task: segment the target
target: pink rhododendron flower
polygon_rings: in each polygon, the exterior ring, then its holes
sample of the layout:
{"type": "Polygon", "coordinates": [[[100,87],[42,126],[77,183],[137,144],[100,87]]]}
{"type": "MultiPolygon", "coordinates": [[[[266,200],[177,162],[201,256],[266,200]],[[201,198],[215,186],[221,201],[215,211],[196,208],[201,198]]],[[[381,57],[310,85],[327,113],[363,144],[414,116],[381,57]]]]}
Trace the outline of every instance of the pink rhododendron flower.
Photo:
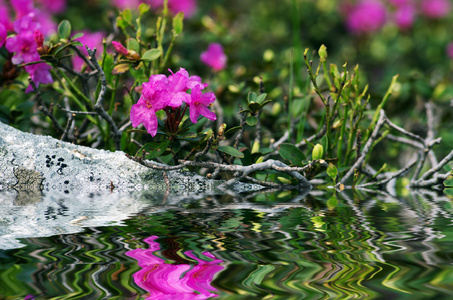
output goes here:
{"type": "MultiPolygon", "coordinates": [[[[14,21],[13,28],[17,34],[6,39],[5,47],[8,51],[14,54],[11,60],[12,64],[30,63],[40,61],[40,56],[38,52],[38,47],[43,48],[44,44],[44,36],[40,30],[41,24],[36,18],[36,11],[32,9],[32,11],[14,21]]],[[[45,63],[38,63],[40,64],[26,65],[25,69],[30,75],[30,76],[37,86],[41,83],[48,84],[53,82],[50,72],[51,67],[45,63]]],[[[15,1],[16,6],[21,3],[25,6],[28,2],[26,1],[15,1]]],[[[33,86],[29,85],[25,93],[31,92],[33,86]]]]}
{"type": "Polygon", "coordinates": [[[40,10],[36,10],[36,21],[40,24],[40,28],[39,28],[42,33],[47,36],[56,33],[57,29],[57,25],[54,21],[52,17],[48,12],[40,10]]]}
{"type": "Polygon", "coordinates": [[[34,10],[34,6],[32,0],[11,0],[10,2],[16,15],[16,18],[20,18],[28,14],[34,10]]]}
{"type": "Polygon", "coordinates": [[[61,13],[65,11],[66,7],[66,0],[35,0],[35,1],[40,3],[44,8],[52,13],[61,13]]]}
{"type": "Polygon", "coordinates": [[[157,133],[158,122],[156,112],[165,108],[168,104],[170,99],[167,96],[167,92],[168,80],[165,75],[151,75],[149,82],[144,83],[143,86],[142,94],[137,103],[131,106],[130,119],[134,128],[143,123],[148,133],[154,137],[157,133]]]}
{"type": "Polygon", "coordinates": [[[30,13],[22,17],[15,20],[13,24],[14,30],[15,32],[19,34],[25,32],[30,32],[33,34],[35,30],[40,29],[41,25],[36,19],[36,14],[33,12],[30,13]]]}
{"type": "MultiPolygon", "coordinates": [[[[25,66],[25,70],[30,74],[30,76],[36,85],[38,87],[40,83],[45,84],[49,84],[53,82],[53,80],[50,73],[51,67],[45,63],[41,63],[37,64],[29,65],[25,66]]],[[[27,93],[31,91],[32,91],[32,87],[30,84],[25,91],[27,93]]]]}
{"type": "Polygon", "coordinates": [[[421,11],[424,16],[431,18],[441,18],[445,16],[449,13],[451,6],[450,0],[422,0],[421,3],[421,11]]]}
{"type": "Polygon", "coordinates": [[[157,299],[176,299],[180,300],[187,299],[206,299],[219,296],[211,292],[218,290],[210,285],[215,275],[225,267],[220,265],[223,261],[215,258],[215,256],[208,252],[202,252],[203,255],[211,260],[210,261],[198,258],[190,251],[183,252],[185,255],[195,260],[198,264],[179,264],[177,265],[165,263],[165,260],[153,254],[160,249],[160,245],[156,242],[157,236],[152,236],[144,240],[149,245],[149,249],[137,249],[126,252],[125,254],[137,260],[141,270],[137,272],[133,275],[135,283],[150,293],[146,300],[157,299]]]}
{"type": "Polygon", "coordinates": [[[115,50],[117,53],[125,56],[128,55],[128,51],[121,43],[114,41],[112,41],[112,45],[113,45],[115,50]]]}
{"type": "Polygon", "coordinates": [[[201,83],[201,78],[197,76],[189,76],[188,72],[184,68],[180,68],[180,70],[174,74],[170,71],[173,74],[168,77],[168,84],[167,91],[169,95],[170,100],[168,105],[175,108],[181,106],[183,102],[190,102],[190,95],[186,93],[187,90],[192,89],[197,86],[203,89],[208,85],[201,83]]]}
{"type": "Polygon", "coordinates": [[[219,71],[225,68],[227,60],[227,56],[224,54],[223,49],[221,45],[217,43],[210,43],[206,51],[201,54],[200,58],[202,62],[209,66],[215,71],[219,71]]]}
{"type": "Polygon", "coordinates": [[[416,12],[414,7],[409,5],[405,6],[402,6],[397,9],[394,15],[395,21],[398,27],[402,29],[406,29],[410,28],[413,24],[415,20],[415,18],[416,12]]]}
{"type": "Polygon", "coordinates": [[[216,100],[214,93],[210,92],[202,94],[200,86],[195,86],[191,92],[191,97],[187,104],[189,105],[190,115],[190,119],[194,124],[197,123],[197,120],[200,114],[207,118],[211,120],[216,120],[216,114],[207,108],[216,100]]]}
{"type": "Polygon", "coordinates": [[[186,91],[195,87],[196,86],[200,86],[201,89],[203,89],[209,85],[201,82],[201,78],[200,77],[195,75],[191,76],[190,77],[188,73],[184,68],[180,68],[179,72],[173,73],[170,69],[169,71],[173,74],[169,76],[169,80],[174,83],[172,83],[175,89],[186,91]]]}
{"type": "MultiPolygon", "coordinates": [[[[141,90],[142,94],[138,102],[132,106],[130,116],[133,128],[143,124],[149,134],[153,136],[157,134],[158,121],[157,120],[156,112],[163,109],[179,108],[184,103],[190,104],[198,101],[205,106],[209,105],[208,100],[216,97],[211,93],[206,93],[213,96],[202,97],[200,91],[208,85],[202,82],[199,76],[190,76],[184,68],[180,68],[179,72],[173,73],[167,77],[161,74],[151,76],[149,82],[144,83],[141,90]],[[186,92],[191,89],[194,96],[186,92]],[[192,96],[195,100],[195,95],[198,95],[197,100],[192,101],[192,96]]],[[[214,113],[210,112],[206,107],[197,108],[202,104],[198,104],[193,110],[195,115],[198,111],[194,124],[199,114],[212,118],[214,113]]]]}
{"type": "Polygon", "coordinates": [[[142,1],[136,0],[113,0],[112,3],[114,6],[121,10],[123,10],[128,8],[133,9],[137,9],[142,1]]]}
{"type": "Polygon", "coordinates": [[[4,44],[6,40],[7,36],[7,31],[4,25],[0,23],[0,46],[1,48],[4,44]]]}
{"type": "Polygon", "coordinates": [[[400,7],[410,5],[414,4],[411,2],[414,0],[389,0],[389,3],[396,7],[400,7]]]}
{"type": "Polygon", "coordinates": [[[447,46],[446,52],[447,50],[447,56],[448,54],[449,58],[453,59],[453,42],[450,42],[447,46]]]}
{"type": "Polygon", "coordinates": [[[10,19],[9,13],[7,7],[3,6],[0,5],[0,24],[2,24],[8,32],[9,31],[13,29],[13,24],[10,19]]]}
{"type": "MultiPolygon", "coordinates": [[[[196,0],[168,0],[168,8],[171,12],[175,14],[179,12],[183,12],[185,17],[189,18],[195,14],[197,6],[196,0]]],[[[152,8],[156,9],[163,6],[164,0],[148,0],[144,1],[147,2],[152,8]]]]}
{"type": "Polygon", "coordinates": [[[375,32],[379,30],[384,26],[386,19],[386,8],[382,2],[375,0],[364,0],[359,2],[348,12],[347,21],[347,26],[350,31],[355,34],[362,34],[375,32]]]}
{"type": "Polygon", "coordinates": [[[15,64],[28,63],[39,60],[39,56],[37,52],[37,45],[35,41],[33,32],[23,31],[15,36],[9,37],[6,41],[5,45],[7,50],[11,53],[16,53],[12,58],[12,63],[15,64]]]}
{"type": "Polygon", "coordinates": [[[14,31],[18,33],[21,31],[30,31],[34,32],[34,30],[39,29],[45,35],[50,35],[56,32],[57,25],[52,20],[51,16],[44,12],[43,12],[36,9],[19,18],[14,21],[14,31]]]}

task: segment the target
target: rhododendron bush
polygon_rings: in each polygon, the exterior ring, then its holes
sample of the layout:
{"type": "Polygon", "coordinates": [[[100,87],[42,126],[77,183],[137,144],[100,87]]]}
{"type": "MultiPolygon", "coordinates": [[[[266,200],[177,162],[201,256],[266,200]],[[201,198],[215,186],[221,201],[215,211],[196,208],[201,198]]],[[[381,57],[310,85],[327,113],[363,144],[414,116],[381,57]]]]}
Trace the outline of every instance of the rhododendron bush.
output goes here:
{"type": "MultiPolygon", "coordinates": [[[[321,177],[334,183],[351,178],[354,183],[370,180],[374,183],[391,162],[398,171],[408,161],[400,159],[414,154],[404,146],[381,142],[385,136],[404,144],[404,140],[387,132],[383,124],[410,138],[418,137],[429,152],[434,145],[424,138],[438,134],[448,143],[453,141],[451,134],[452,123],[447,121],[451,112],[453,53],[450,25],[453,9],[450,0],[358,0],[312,1],[295,0],[250,2],[244,1],[146,0],[87,1],[85,6],[66,1],[21,0],[0,0],[0,121],[30,132],[51,135],[66,141],[87,146],[122,151],[144,165],[146,160],[156,160],[172,168],[187,167],[211,178],[218,178],[220,172],[227,172],[230,184],[237,178],[270,186],[306,184],[305,179],[321,177]],[[378,142],[388,157],[370,155],[378,142]],[[394,123],[379,113],[382,109],[394,119],[394,123]]],[[[439,146],[439,152],[447,158],[451,148],[439,146]]],[[[429,162],[432,168],[438,161],[429,155],[429,162]]]]}

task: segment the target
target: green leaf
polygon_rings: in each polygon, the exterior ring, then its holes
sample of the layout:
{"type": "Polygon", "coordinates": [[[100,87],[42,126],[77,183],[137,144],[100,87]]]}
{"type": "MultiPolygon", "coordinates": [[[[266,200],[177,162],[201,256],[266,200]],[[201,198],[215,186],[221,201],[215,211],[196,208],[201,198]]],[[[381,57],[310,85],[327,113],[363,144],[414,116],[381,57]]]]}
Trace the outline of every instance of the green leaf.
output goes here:
{"type": "Polygon", "coordinates": [[[139,6],[139,12],[140,16],[149,11],[150,7],[148,4],[142,3],[139,6]]]}
{"type": "Polygon", "coordinates": [[[252,126],[256,125],[256,124],[258,120],[255,116],[249,116],[248,118],[247,116],[246,123],[250,126],[252,126]]]}
{"type": "Polygon", "coordinates": [[[162,50],[161,49],[153,48],[155,49],[151,49],[145,52],[141,58],[141,60],[146,61],[153,61],[159,58],[162,54],[162,50]]]}
{"type": "Polygon", "coordinates": [[[261,102],[266,98],[267,94],[268,93],[263,93],[261,94],[257,97],[255,101],[259,103],[263,103],[261,102]]]}
{"type": "Polygon", "coordinates": [[[132,21],[132,14],[130,9],[128,8],[129,9],[125,9],[121,14],[123,18],[126,22],[131,23],[132,21]]]}
{"type": "Polygon", "coordinates": [[[252,154],[257,153],[259,152],[260,146],[260,142],[257,140],[255,140],[254,144],[253,144],[251,152],[252,154]]]}
{"type": "Polygon", "coordinates": [[[453,188],[445,188],[447,189],[444,189],[443,193],[444,191],[444,195],[445,194],[450,197],[453,197],[453,188]]]}
{"type": "Polygon", "coordinates": [[[67,20],[62,20],[59,25],[58,28],[58,33],[60,38],[63,39],[67,40],[70,38],[71,30],[71,25],[69,21],[67,20]]]}
{"type": "Polygon", "coordinates": [[[329,162],[329,166],[328,166],[326,171],[328,176],[334,180],[334,182],[338,174],[338,170],[334,164],[330,163],[329,162]]]}
{"type": "Polygon", "coordinates": [[[144,68],[140,68],[136,69],[134,68],[130,68],[129,70],[134,78],[140,82],[141,83],[145,82],[149,80],[145,73],[144,68]]]}
{"type": "MultiPolygon", "coordinates": [[[[444,165],[443,168],[444,171],[449,172],[453,174],[453,170],[451,165],[450,167],[450,164],[446,164],[448,165],[444,165]]],[[[45,59],[43,58],[45,57],[41,56],[42,59],[45,59]]]]}
{"type": "Polygon", "coordinates": [[[181,145],[180,141],[177,140],[171,143],[171,148],[173,152],[174,153],[178,153],[181,147],[181,145]]]}
{"type": "Polygon", "coordinates": [[[248,99],[247,97],[249,103],[252,102],[256,102],[257,96],[258,95],[254,92],[249,92],[248,97],[248,99]]]}
{"type": "Polygon", "coordinates": [[[246,109],[239,111],[239,115],[240,114],[247,112],[251,113],[252,112],[248,109],[246,109]]]}
{"type": "Polygon", "coordinates": [[[291,112],[294,117],[299,116],[302,114],[304,106],[304,102],[303,99],[294,99],[292,102],[291,112]]]}
{"type": "Polygon", "coordinates": [[[123,30],[126,30],[128,26],[128,23],[124,20],[122,16],[118,16],[116,19],[116,25],[123,30]]]}
{"type": "Polygon", "coordinates": [[[138,150],[136,156],[137,156],[141,157],[143,149],[144,150],[145,150],[147,154],[145,154],[145,158],[148,159],[153,159],[158,157],[163,154],[166,150],[170,142],[169,140],[165,140],[161,142],[151,142],[144,145],[138,150]]]}
{"type": "Polygon", "coordinates": [[[284,144],[279,145],[278,151],[281,157],[287,160],[292,164],[298,166],[303,166],[303,165],[302,161],[305,160],[305,156],[295,145],[287,143],[282,143],[284,144]]]}
{"type": "Polygon", "coordinates": [[[63,50],[72,45],[74,46],[83,47],[85,46],[80,42],[78,41],[72,41],[74,42],[67,43],[60,47],[56,48],[56,49],[53,54],[54,56],[56,55],[63,50]]]}
{"type": "Polygon", "coordinates": [[[140,53],[140,46],[137,40],[133,38],[129,38],[126,42],[126,47],[128,50],[132,50],[138,53],[140,53]]]}
{"type": "Polygon", "coordinates": [[[129,69],[129,64],[120,64],[118,65],[117,65],[113,68],[112,73],[114,75],[121,74],[127,72],[129,69]]]}
{"type": "Polygon", "coordinates": [[[218,149],[218,151],[220,151],[235,157],[239,158],[243,158],[244,156],[244,154],[238,150],[233,147],[229,146],[219,146],[218,149]]]}
{"type": "Polygon", "coordinates": [[[127,131],[127,132],[131,132],[142,133],[146,134],[147,132],[146,130],[138,129],[130,129],[128,130],[127,131]]]}
{"type": "Polygon", "coordinates": [[[114,59],[112,55],[110,54],[106,54],[104,61],[103,68],[105,75],[107,81],[110,86],[113,86],[113,76],[112,72],[114,68],[114,59]]]}
{"type": "Polygon", "coordinates": [[[193,125],[193,124],[190,119],[191,118],[186,118],[182,124],[181,126],[180,124],[180,130],[183,131],[187,129],[193,125]]]}
{"type": "Polygon", "coordinates": [[[79,33],[75,34],[74,36],[72,36],[71,40],[76,40],[76,39],[81,37],[84,36],[84,33],[79,33]]]}
{"type": "Polygon", "coordinates": [[[338,199],[334,196],[330,198],[327,202],[327,206],[329,209],[333,209],[337,207],[338,205],[338,199]]]}
{"type": "Polygon", "coordinates": [[[268,104],[272,102],[272,100],[268,99],[270,100],[265,100],[265,101],[261,103],[261,108],[268,104]]]}
{"type": "Polygon", "coordinates": [[[230,135],[243,128],[241,127],[243,126],[237,126],[233,127],[229,129],[225,132],[225,136],[228,135],[230,135]]]}
{"type": "Polygon", "coordinates": [[[197,142],[201,140],[207,136],[207,134],[201,134],[197,136],[192,136],[180,137],[180,139],[188,142],[197,142]]]}
{"type": "Polygon", "coordinates": [[[447,179],[443,182],[444,186],[451,187],[453,187],[453,178],[449,178],[447,179]]]}
{"type": "Polygon", "coordinates": [[[183,24],[184,14],[183,12],[179,12],[173,17],[172,24],[175,36],[179,34],[183,31],[183,24]]]}
{"type": "Polygon", "coordinates": [[[251,111],[252,114],[254,114],[258,112],[260,110],[261,106],[259,103],[255,102],[250,102],[252,103],[249,103],[248,107],[251,111]]]}
{"type": "Polygon", "coordinates": [[[277,177],[277,179],[281,182],[285,184],[291,184],[291,180],[284,177],[277,177]]]}

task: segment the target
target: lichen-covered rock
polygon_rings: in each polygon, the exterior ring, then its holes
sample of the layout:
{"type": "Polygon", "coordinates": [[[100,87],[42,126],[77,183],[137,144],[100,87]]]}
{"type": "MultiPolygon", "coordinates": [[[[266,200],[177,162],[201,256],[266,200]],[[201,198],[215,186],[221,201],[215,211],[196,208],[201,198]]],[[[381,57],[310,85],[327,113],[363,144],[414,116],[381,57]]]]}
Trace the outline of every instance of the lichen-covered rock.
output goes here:
{"type": "MultiPolygon", "coordinates": [[[[88,194],[105,191],[118,192],[127,192],[141,190],[179,194],[190,193],[205,193],[214,192],[219,181],[209,180],[194,173],[183,171],[171,171],[165,172],[165,176],[169,180],[164,179],[164,172],[147,168],[127,158],[123,152],[119,151],[113,152],[76,145],[60,141],[48,136],[39,136],[19,131],[0,122],[0,190],[14,189],[20,192],[43,192],[58,191],[66,193],[88,194]]],[[[260,190],[261,186],[238,183],[235,191],[260,190]]]]}

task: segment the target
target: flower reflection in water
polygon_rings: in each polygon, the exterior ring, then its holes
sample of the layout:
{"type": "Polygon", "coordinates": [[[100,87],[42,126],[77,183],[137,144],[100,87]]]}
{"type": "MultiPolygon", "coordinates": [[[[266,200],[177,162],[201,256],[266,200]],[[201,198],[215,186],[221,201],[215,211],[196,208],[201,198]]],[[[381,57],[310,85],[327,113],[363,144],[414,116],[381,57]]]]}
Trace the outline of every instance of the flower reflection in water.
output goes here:
{"type": "Polygon", "coordinates": [[[224,268],[219,264],[224,262],[214,257],[215,256],[208,252],[201,253],[207,258],[214,259],[209,261],[198,258],[190,251],[183,252],[186,256],[195,260],[198,264],[179,264],[177,265],[165,263],[165,260],[156,256],[153,252],[160,250],[160,244],[156,242],[157,236],[152,236],[143,240],[149,244],[149,249],[137,249],[126,252],[127,255],[137,260],[141,270],[137,272],[133,275],[136,284],[149,292],[149,296],[146,300],[157,299],[176,299],[180,300],[189,299],[204,299],[219,296],[211,292],[218,290],[211,286],[211,282],[216,274],[224,268]]]}

